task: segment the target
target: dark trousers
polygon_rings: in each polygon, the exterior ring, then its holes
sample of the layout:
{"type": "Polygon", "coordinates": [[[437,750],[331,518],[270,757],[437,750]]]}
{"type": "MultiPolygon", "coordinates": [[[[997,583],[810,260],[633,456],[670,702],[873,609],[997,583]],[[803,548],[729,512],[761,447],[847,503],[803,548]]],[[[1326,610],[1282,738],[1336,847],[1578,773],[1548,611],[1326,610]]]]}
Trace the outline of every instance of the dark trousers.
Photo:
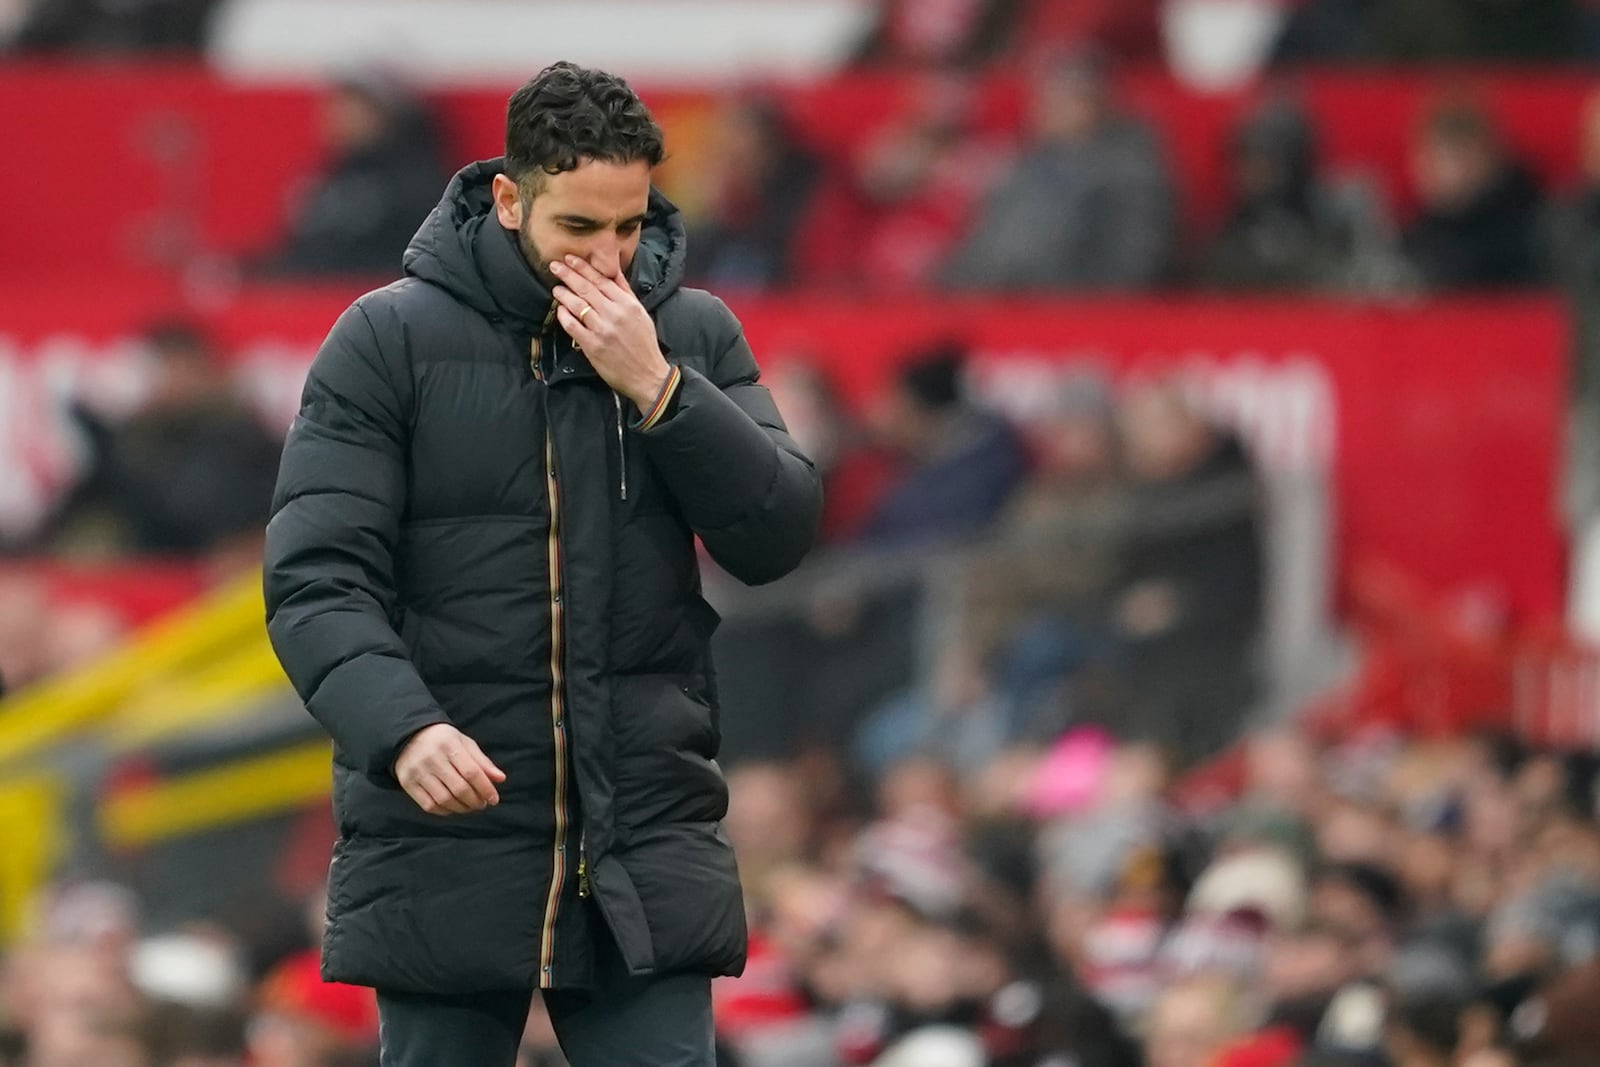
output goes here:
{"type": "MultiPolygon", "coordinates": [[[[715,1061],[709,978],[691,975],[639,979],[627,976],[614,946],[604,937],[596,989],[591,992],[549,991],[543,997],[557,1038],[571,1067],[712,1067],[715,1061]]],[[[531,1002],[531,991],[451,996],[386,993],[378,990],[382,1067],[514,1067],[531,1002]]]]}

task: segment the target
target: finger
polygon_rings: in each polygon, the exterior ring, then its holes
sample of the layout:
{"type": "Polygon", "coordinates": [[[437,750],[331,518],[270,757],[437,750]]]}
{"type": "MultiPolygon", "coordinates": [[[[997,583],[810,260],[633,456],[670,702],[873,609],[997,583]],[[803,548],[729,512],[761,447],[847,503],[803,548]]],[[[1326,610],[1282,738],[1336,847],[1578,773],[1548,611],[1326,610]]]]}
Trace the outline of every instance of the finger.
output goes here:
{"type": "Polygon", "coordinates": [[[507,776],[481,749],[471,738],[464,738],[466,751],[483,769],[486,775],[491,781],[499,783],[505,781],[507,776]]]}
{"type": "Polygon", "coordinates": [[[469,809],[455,794],[449,783],[440,776],[434,776],[428,780],[428,791],[435,804],[435,814],[465,814],[469,809]]]}
{"type": "Polygon", "coordinates": [[[450,765],[440,771],[438,778],[449,792],[453,801],[467,811],[477,811],[487,806],[487,802],[479,798],[476,791],[455,766],[450,765]]]}
{"type": "Polygon", "coordinates": [[[457,798],[481,808],[498,804],[498,795],[483,768],[465,749],[452,756],[453,768],[470,794],[466,796],[457,791],[457,798]]]}
{"type": "Polygon", "coordinates": [[[591,267],[585,272],[575,265],[589,266],[582,261],[569,256],[568,261],[553,261],[550,268],[561,282],[586,302],[592,303],[606,300],[598,284],[600,277],[591,267]]]}
{"type": "Polygon", "coordinates": [[[568,256],[565,263],[598,291],[613,300],[619,300],[631,295],[631,289],[625,283],[620,274],[615,276],[604,274],[589,261],[575,256],[568,256]]]}
{"type": "MultiPolygon", "coordinates": [[[[552,292],[559,306],[567,309],[576,316],[582,315],[585,320],[590,319],[589,315],[583,315],[583,308],[596,306],[591,301],[568,286],[558,285],[552,292]]],[[[596,313],[599,308],[595,307],[596,313]]]]}
{"type": "Polygon", "coordinates": [[[461,813],[452,809],[460,807],[441,782],[432,774],[423,774],[406,791],[424,812],[435,815],[461,813]]]}
{"type": "Polygon", "coordinates": [[[584,300],[573,291],[563,286],[558,288],[557,304],[558,316],[563,311],[571,315],[580,326],[594,334],[598,334],[604,314],[601,308],[605,305],[603,299],[600,305],[592,304],[584,300]]]}
{"type": "Polygon", "coordinates": [[[595,334],[580,321],[577,315],[563,306],[559,306],[557,310],[558,321],[570,336],[583,348],[587,351],[592,350],[595,340],[595,334]]]}

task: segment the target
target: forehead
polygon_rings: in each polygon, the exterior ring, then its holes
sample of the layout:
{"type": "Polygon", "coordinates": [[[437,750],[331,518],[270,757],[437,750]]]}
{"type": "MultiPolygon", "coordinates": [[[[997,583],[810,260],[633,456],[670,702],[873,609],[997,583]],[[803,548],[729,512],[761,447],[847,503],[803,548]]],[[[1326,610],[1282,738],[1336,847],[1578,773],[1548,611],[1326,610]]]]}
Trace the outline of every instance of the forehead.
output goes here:
{"type": "Polygon", "coordinates": [[[650,187],[650,167],[644,160],[621,164],[587,159],[574,169],[549,176],[534,203],[535,209],[548,216],[573,215],[604,222],[611,222],[642,215],[647,210],[650,187]]]}

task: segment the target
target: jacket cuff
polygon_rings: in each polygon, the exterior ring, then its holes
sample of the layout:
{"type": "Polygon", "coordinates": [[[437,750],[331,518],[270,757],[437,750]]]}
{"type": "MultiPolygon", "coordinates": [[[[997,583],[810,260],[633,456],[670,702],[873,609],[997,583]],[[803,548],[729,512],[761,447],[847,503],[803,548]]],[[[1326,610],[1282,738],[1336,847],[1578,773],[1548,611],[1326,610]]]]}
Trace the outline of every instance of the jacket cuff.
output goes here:
{"type": "Polygon", "coordinates": [[[668,418],[675,408],[675,401],[682,382],[682,371],[677,365],[672,365],[666,381],[657,397],[648,410],[631,424],[631,429],[640,432],[647,432],[668,418]]]}

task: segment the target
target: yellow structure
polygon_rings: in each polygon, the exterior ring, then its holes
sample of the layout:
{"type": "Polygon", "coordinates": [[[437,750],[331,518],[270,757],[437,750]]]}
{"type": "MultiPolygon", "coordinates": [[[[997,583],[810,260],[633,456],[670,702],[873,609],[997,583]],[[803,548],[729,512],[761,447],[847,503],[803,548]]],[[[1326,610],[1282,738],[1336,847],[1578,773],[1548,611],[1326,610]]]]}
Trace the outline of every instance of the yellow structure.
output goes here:
{"type": "MultiPolygon", "coordinates": [[[[114,753],[129,754],[158,748],[164,743],[247,716],[265,701],[289,696],[289,687],[266,638],[260,575],[252,574],[153,624],[101,661],[72,675],[42,683],[0,703],[0,944],[25,932],[31,904],[70,844],[66,804],[75,786],[54,769],[53,750],[74,741],[94,740],[114,753]]],[[[317,739],[127,786],[102,799],[91,831],[110,847],[132,848],[302,807],[330,793],[329,746],[317,739]]]]}

